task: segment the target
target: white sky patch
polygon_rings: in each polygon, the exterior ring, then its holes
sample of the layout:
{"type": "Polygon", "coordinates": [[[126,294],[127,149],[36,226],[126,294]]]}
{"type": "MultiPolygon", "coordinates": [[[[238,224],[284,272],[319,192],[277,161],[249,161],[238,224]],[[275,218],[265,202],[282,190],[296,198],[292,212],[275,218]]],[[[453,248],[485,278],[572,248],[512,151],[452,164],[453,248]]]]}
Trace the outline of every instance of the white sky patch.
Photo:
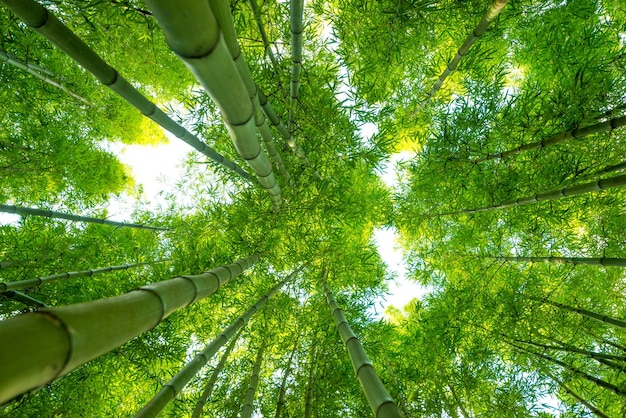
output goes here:
{"type": "Polygon", "coordinates": [[[374,230],[374,241],[377,247],[382,260],[387,264],[388,268],[396,277],[389,282],[389,293],[385,300],[378,301],[382,306],[384,312],[388,306],[392,305],[401,310],[414,298],[420,299],[431,290],[407,279],[407,269],[403,259],[402,251],[397,239],[397,231],[393,228],[378,228],[374,230]]]}

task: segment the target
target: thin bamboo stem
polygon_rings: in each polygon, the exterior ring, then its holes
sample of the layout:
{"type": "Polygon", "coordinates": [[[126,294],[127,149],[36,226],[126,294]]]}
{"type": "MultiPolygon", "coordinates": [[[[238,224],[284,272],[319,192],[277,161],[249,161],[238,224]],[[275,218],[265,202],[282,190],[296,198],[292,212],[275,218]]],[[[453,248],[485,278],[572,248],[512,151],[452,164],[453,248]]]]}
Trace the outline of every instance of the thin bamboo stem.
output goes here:
{"type": "Polygon", "coordinates": [[[626,321],[618,319],[605,315],[600,314],[584,309],[572,307],[558,302],[552,301],[546,298],[541,298],[529,297],[529,299],[535,300],[552,306],[560,309],[576,313],[603,323],[611,325],[624,329],[626,329],[626,321]]]}
{"type": "Polygon", "coordinates": [[[21,315],[0,322],[0,340],[12,343],[0,345],[0,399],[0,404],[18,395],[46,384],[66,374],[88,361],[106,353],[154,327],[173,312],[214,293],[221,287],[250,267],[261,258],[257,253],[225,266],[220,266],[202,274],[181,276],[168,280],[147,285],[122,295],[94,301],[47,309],[21,315]]]}
{"type": "Polygon", "coordinates": [[[90,276],[117,271],[124,270],[136,267],[167,262],[171,260],[159,260],[154,262],[147,262],[130,264],[115,266],[109,266],[100,268],[60,273],[58,274],[23,280],[11,282],[0,282],[0,293],[12,290],[17,290],[30,288],[54,281],[65,279],[90,276]]]}
{"type": "Polygon", "coordinates": [[[626,174],[622,175],[600,180],[550,191],[536,194],[532,196],[515,199],[502,202],[496,205],[447,213],[441,214],[440,216],[454,215],[459,214],[469,214],[499,209],[521,206],[543,201],[553,200],[593,192],[602,191],[607,189],[621,187],[626,185],[626,174]]]}
{"type": "Polygon", "coordinates": [[[608,266],[617,266],[626,267],[626,259],[620,258],[609,258],[605,257],[595,258],[567,257],[551,257],[490,257],[496,260],[505,261],[523,262],[542,263],[558,263],[562,264],[585,265],[608,266]]]}
{"type": "Polygon", "coordinates": [[[264,45],[265,53],[270,59],[275,77],[280,88],[283,93],[283,97],[285,94],[285,90],[280,79],[279,74],[280,76],[279,66],[278,62],[271,47],[271,43],[270,42],[262,20],[261,11],[257,4],[256,0],[249,0],[249,4],[253,13],[257,27],[264,45]]]}
{"type": "Polygon", "coordinates": [[[218,107],[228,128],[231,139],[238,153],[254,171],[259,182],[269,195],[275,212],[279,211],[282,201],[281,190],[274,176],[271,162],[263,151],[257,137],[252,104],[244,82],[233,60],[223,35],[209,3],[202,0],[182,0],[175,2],[164,0],[148,0],[147,2],[164,33],[170,47],[192,72],[218,107]],[[180,13],[181,9],[187,12],[180,13]]]}
{"type": "Polygon", "coordinates": [[[4,296],[11,299],[15,300],[29,306],[37,308],[44,308],[49,306],[46,304],[28,295],[24,294],[20,292],[11,290],[11,291],[2,292],[0,295],[4,296]]]}
{"type": "Polygon", "coordinates": [[[281,413],[284,405],[284,401],[286,392],[287,381],[291,371],[291,367],[295,354],[297,350],[298,344],[300,338],[300,334],[298,334],[295,339],[293,347],[286,366],[284,370],[279,391],[279,394],[275,414],[275,418],[280,418],[281,413]]]}
{"type": "Polygon", "coordinates": [[[458,50],[455,56],[448,64],[444,71],[427,94],[426,98],[422,101],[414,113],[415,114],[421,111],[430,98],[432,98],[442,86],[445,81],[457,68],[460,61],[468,52],[471,47],[480,36],[482,36],[489,26],[495,19],[506,5],[509,0],[496,0],[491,5],[476,27],[467,37],[462,45],[458,50]]]}
{"type": "Polygon", "coordinates": [[[252,180],[251,176],[237,165],[212,149],[193,134],[170,118],[153,103],[144,96],[119,74],[117,70],[108,65],[103,59],[57,19],[49,10],[32,0],[0,0],[0,4],[4,4],[8,8],[34,30],[46,38],[76,61],[80,65],[95,76],[101,83],[119,95],[143,114],[174,135],[192,147],[218,164],[237,174],[246,180],[252,180]]]}
{"type": "Polygon", "coordinates": [[[342,340],[348,352],[358,379],[362,387],[369,404],[376,418],[381,418],[402,417],[401,411],[388,393],[373,367],[364,349],[348,323],[341,309],[338,305],[326,282],[323,280],[323,288],[332,317],[333,316],[342,340]]]}
{"type": "Polygon", "coordinates": [[[118,227],[123,227],[134,228],[158,231],[171,231],[171,229],[130,223],[117,222],[99,218],[88,217],[41,209],[22,207],[10,205],[0,204],[0,212],[16,214],[23,216],[38,216],[56,219],[63,219],[78,222],[96,223],[118,227]]]}
{"type": "Polygon", "coordinates": [[[291,43],[291,49],[292,53],[291,58],[292,63],[291,68],[290,99],[289,122],[288,127],[290,131],[293,131],[293,126],[295,119],[295,115],[298,97],[298,92],[300,81],[300,76],[302,65],[303,22],[304,4],[304,0],[290,0],[290,21],[291,43]]]}
{"type": "Polygon", "coordinates": [[[240,418],[251,418],[254,411],[253,403],[255,398],[259,380],[261,367],[262,365],[265,349],[265,342],[259,347],[248,387],[246,391],[243,404],[241,409],[240,418]]]}
{"type": "Polygon", "coordinates": [[[567,140],[576,139],[581,139],[594,134],[607,131],[611,131],[617,129],[626,125],[626,116],[622,116],[597,124],[575,129],[558,134],[540,141],[522,145],[499,153],[489,154],[482,158],[472,161],[475,163],[479,163],[491,160],[501,159],[526,151],[534,149],[542,149],[546,147],[558,144],[567,140]]]}
{"type": "Polygon", "coordinates": [[[77,94],[68,88],[52,78],[54,74],[40,67],[20,60],[3,51],[0,51],[0,60],[4,61],[28,73],[44,82],[57,88],[74,98],[90,106],[94,105],[83,97],[77,94]]]}
{"type": "Polygon", "coordinates": [[[565,392],[569,394],[578,401],[590,410],[594,414],[598,417],[603,418],[610,418],[609,416],[576,393],[570,388],[562,381],[551,374],[547,373],[548,377],[555,381],[565,392]]]}
{"type": "Polygon", "coordinates": [[[313,409],[313,394],[315,378],[315,370],[317,357],[316,354],[317,349],[317,345],[312,341],[310,348],[309,370],[305,400],[304,413],[304,418],[311,418],[313,409]]]}
{"type": "Polygon", "coordinates": [[[201,418],[204,406],[211,395],[216,382],[219,375],[223,369],[230,354],[234,348],[243,329],[244,328],[240,328],[222,355],[217,366],[215,368],[201,395],[198,400],[192,414],[192,418],[201,418]]]}

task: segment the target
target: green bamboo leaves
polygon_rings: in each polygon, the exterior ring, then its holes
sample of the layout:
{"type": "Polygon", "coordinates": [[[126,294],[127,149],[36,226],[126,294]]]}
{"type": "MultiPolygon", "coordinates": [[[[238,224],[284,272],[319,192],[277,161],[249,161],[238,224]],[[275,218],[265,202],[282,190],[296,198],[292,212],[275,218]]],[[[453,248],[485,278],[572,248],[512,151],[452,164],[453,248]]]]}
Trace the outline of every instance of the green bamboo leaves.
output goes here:
{"type": "Polygon", "coordinates": [[[57,219],[63,219],[78,222],[96,223],[118,227],[124,227],[160,231],[170,231],[170,229],[139,224],[127,223],[112,221],[104,219],[75,215],[56,211],[22,207],[11,205],[0,204],[0,212],[16,214],[23,216],[39,216],[57,219]]]}
{"type": "Polygon", "coordinates": [[[338,305],[325,280],[323,286],[324,291],[331,314],[333,316],[342,340],[349,354],[358,379],[362,387],[369,404],[376,418],[381,418],[402,417],[401,411],[388,393],[373,367],[359,340],[353,332],[344,315],[342,310],[338,305]]]}
{"type": "Polygon", "coordinates": [[[93,75],[103,84],[119,95],[143,114],[215,162],[232,171],[248,181],[251,177],[237,165],[209,147],[196,136],[174,121],[144,96],[126,80],[113,68],[107,64],[104,60],[45,8],[32,0],[0,0],[0,3],[6,6],[32,28],[62,50],[93,75]]]}
{"type": "Polygon", "coordinates": [[[174,3],[162,0],[149,0],[148,3],[164,33],[169,46],[188,67],[200,82],[219,108],[229,131],[231,138],[238,153],[256,173],[259,182],[269,194],[274,211],[279,211],[282,202],[281,191],[274,176],[271,163],[257,140],[252,101],[239,71],[233,60],[224,36],[209,3],[201,0],[188,0],[174,3]]]}
{"type": "Polygon", "coordinates": [[[138,335],[151,329],[176,310],[215,293],[220,288],[259,260],[260,254],[254,254],[228,265],[215,268],[202,274],[183,276],[145,286],[120,296],[44,310],[14,317],[0,323],[0,340],[12,342],[0,346],[0,362],[4,365],[0,370],[0,404],[18,395],[41,386],[66,374],[88,361],[120,346],[138,335]]]}

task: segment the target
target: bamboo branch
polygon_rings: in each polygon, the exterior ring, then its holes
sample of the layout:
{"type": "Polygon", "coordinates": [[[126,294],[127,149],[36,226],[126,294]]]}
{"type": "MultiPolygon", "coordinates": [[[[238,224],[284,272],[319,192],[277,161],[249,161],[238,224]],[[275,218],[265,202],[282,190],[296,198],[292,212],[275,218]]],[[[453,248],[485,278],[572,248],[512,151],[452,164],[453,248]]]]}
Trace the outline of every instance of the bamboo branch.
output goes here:
{"type": "Polygon", "coordinates": [[[144,225],[140,224],[127,223],[112,221],[104,219],[75,215],[54,211],[41,209],[21,207],[17,206],[0,204],[0,212],[16,214],[23,216],[38,216],[56,219],[63,219],[78,222],[84,222],[101,224],[119,227],[125,227],[159,231],[171,231],[171,229],[144,225]]]}
{"type": "Polygon", "coordinates": [[[44,308],[49,306],[46,304],[28,295],[15,291],[11,290],[11,291],[2,292],[0,295],[4,296],[11,299],[15,300],[29,306],[37,308],[44,308]]]}

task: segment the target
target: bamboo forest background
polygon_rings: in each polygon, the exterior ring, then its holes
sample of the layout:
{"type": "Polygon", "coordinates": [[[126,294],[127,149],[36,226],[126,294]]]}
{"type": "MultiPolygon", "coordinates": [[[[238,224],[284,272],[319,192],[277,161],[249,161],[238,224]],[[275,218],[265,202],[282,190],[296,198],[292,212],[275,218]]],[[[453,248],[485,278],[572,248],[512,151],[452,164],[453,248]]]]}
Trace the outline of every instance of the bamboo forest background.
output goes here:
{"type": "MultiPolygon", "coordinates": [[[[193,57],[180,52],[190,44],[179,39],[175,20],[204,1],[175,2],[126,0],[41,1],[44,7],[160,109],[192,135],[227,160],[189,149],[184,178],[157,209],[147,204],[129,168],[117,160],[107,143],[156,145],[167,141],[163,130],[12,13],[30,1],[1,0],[0,13],[0,202],[4,211],[32,208],[106,219],[110,200],[126,193],[137,200],[131,222],[165,229],[133,228],[28,215],[0,227],[0,303],[2,324],[33,311],[107,298],[183,275],[196,275],[236,261],[255,264],[211,296],[176,311],[157,326],[54,381],[37,383],[1,407],[2,416],[28,417],[129,416],[140,410],[164,385],[239,316],[245,317],[223,340],[231,339],[164,408],[163,416],[191,416],[195,408],[206,416],[219,416],[350,417],[372,416],[361,387],[342,339],[357,336],[400,413],[380,416],[446,417],[622,417],[626,415],[625,200],[626,135],[626,11],[622,0],[520,1],[447,0],[305,1],[301,24],[298,19],[298,1],[252,0],[211,1],[231,14],[244,63],[231,42],[227,69],[248,67],[252,78],[241,75],[244,102],[218,93],[231,74],[216,69],[203,81],[193,57]],[[376,316],[375,309],[394,275],[378,254],[372,233],[381,228],[396,228],[411,280],[429,290],[425,296],[376,316]],[[255,115],[253,123],[274,140],[237,137],[245,111],[255,115]],[[400,154],[405,157],[396,167],[398,180],[392,187],[380,179],[386,165],[400,154]],[[205,403],[196,404],[216,368],[215,383],[205,403]],[[58,275],[21,288],[11,283],[58,275]],[[231,169],[228,160],[249,174],[246,180],[231,169]],[[108,273],[89,271],[109,266],[121,266],[108,273]],[[269,156],[255,154],[262,141],[269,156]],[[336,328],[343,314],[350,327],[336,328]]],[[[0,361],[4,366],[46,353],[46,344],[26,353],[0,329],[0,361]]],[[[106,328],[105,319],[93,318],[95,329],[106,328]]]]}

